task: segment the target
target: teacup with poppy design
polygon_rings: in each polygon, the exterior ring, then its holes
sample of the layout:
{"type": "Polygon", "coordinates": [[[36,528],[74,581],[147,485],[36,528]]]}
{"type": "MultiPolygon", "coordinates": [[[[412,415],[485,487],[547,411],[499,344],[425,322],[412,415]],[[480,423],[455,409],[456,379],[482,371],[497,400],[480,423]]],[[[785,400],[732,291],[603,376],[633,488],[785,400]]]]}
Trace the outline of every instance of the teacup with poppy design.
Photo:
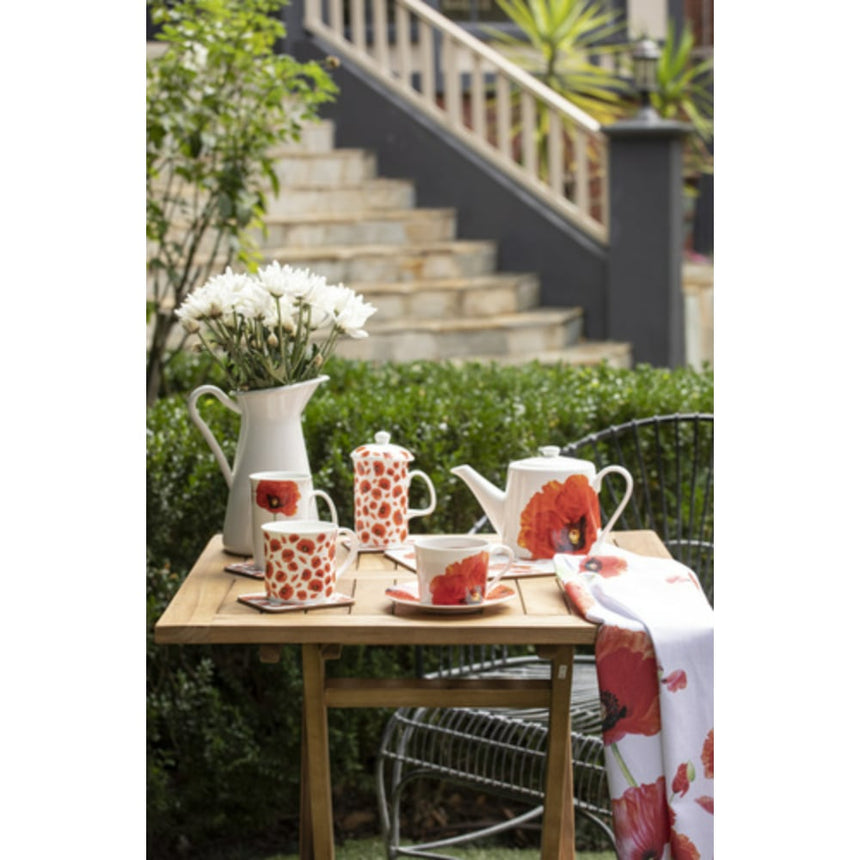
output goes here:
{"type": "Polygon", "coordinates": [[[341,527],[329,522],[317,520],[287,520],[264,524],[261,528],[265,555],[264,578],[267,598],[273,603],[304,604],[310,605],[325,602],[334,596],[337,579],[356,559],[359,547],[357,535],[350,529],[341,527]],[[337,565],[338,543],[344,537],[348,538],[347,552],[342,562],[337,565]]]}
{"type": "Polygon", "coordinates": [[[319,517],[314,499],[320,498],[326,503],[333,525],[338,526],[337,514],[333,501],[326,492],[313,489],[312,476],[306,473],[283,471],[263,471],[250,474],[254,567],[263,571],[265,564],[262,527],[265,523],[286,520],[314,520],[319,517]]]}
{"type": "Polygon", "coordinates": [[[441,605],[473,605],[482,603],[512,565],[515,557],[512,549],[500,544],[491,544],[481,538],[469,537],[429,537],[416,539],[415,546],[419,601],[424,604],[441,605]],[[488,581],[491,555],[499,553],[507,557],[507,563],[488,581]]]}

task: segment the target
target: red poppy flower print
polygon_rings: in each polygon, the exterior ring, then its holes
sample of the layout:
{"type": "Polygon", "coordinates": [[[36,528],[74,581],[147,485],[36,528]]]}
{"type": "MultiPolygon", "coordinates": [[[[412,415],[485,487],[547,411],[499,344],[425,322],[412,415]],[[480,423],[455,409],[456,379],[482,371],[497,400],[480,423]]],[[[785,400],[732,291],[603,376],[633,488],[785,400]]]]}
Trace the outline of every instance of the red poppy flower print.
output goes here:
{"type": "Polygon", "coordinates": [[[682,670],[676,670],[663,678],[662,682],[670,692],[676,692],[685,688],[687,684],[687,680],[686,673],[682,670]]]}
{"type": "Polygon", "coordinates": [[[528,550],[534,559],[551,558],[557,553],[574,553],[587,552],[597,538],[597,530],[600,519],[599,502],[585,475],[572,475],[562,483],[558,481],[548,482],[531,498],[520,516],[519,546],[528,550]]]}
{"type": "Polygon", "coordinates": [[[664,777],[660,777],[655,783],[641,785],[627,789],[621,798],[612,800],[613,815],[618,855],[629,860],[653,860],[663,857],[664,850],[670,839],[669,817],[666,801],[664,777]]]}
{"type": "Polygon", "coordinates": [[[683,763],[679,765],[672,783],[672,792],[682,797],[689,790],[690,784],[690,779],[695,777],[694,770],[689,763],[683,763]]]}
{"type": "Polygon", "coordinates": [[[714,732],[712,728],[706,737],[701,755],[701,759],[704,767],[704,774],[706,778],[714,779],[714,732]]]}
{"type": "Polygon", "coordinates": [[[446,566],[445,574],[434,577],[430,585],[433,605],[451,605],[480,603],[483,599],[490,554],[482,552],[446,566]]]}
{"type": "Polygon", "coordinates": [[[293,481],[276,481],[260,480],[257,486],[256,495],[256,505],[274,514],[281,514],[285,516],[294,516],[297,512],[297,506],[300,496],[298,485],[293,481]]]}
{"type": "Polygon", "coordinates": [[[698,850],[692,841],[685,835],[672,831],[670,839],[673,860],[700,860],[701,856],[698,850]]]}
{"type": "Polygon", "coordinates": [[[607,746],[616,742],[628,734],[655,735],[660,731],[659,695],[656,672],[656,658],[650,637],[643,631],[633,631],[605,624],[599,628],[595,650],[597,671],[599,680],[604,742],[607,746]]]}
{"type": "Polygon", "coordinates": [[[702,796],[695,799],[696,803],[707,812],[713,815],[714,813],[714,798],[709,796],[702,796]]]}
{"type": "Polygon", "coordinates": [[[627,570],[628,564],[626,560],[616,556],[589,556],[580,562],[580,571],[585,572],[597,573],[604,578],[608,578],[620,575],[627,570]]]}

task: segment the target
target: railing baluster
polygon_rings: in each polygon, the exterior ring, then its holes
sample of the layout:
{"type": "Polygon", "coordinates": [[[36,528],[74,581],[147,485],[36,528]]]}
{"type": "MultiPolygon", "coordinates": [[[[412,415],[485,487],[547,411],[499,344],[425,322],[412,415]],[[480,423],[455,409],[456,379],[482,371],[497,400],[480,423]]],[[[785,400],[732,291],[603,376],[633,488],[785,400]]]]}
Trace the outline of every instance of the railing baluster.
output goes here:
{"type": "Polygon", "coordinates": [[[507,77],[500,73],[496,77],[496,110],[497,132],[498,137],[497,146],[506,160],[512,160],[511,114],[510,84],[507,77]]]}
{"type": "Polygon", "coordinates": [[[405,6],[398,3],[395,10],[396,20],[396,48],[398,59],[399,73],[403,87],[411,90],[411,45],[409,19],[409,13],[405,6]]]}
{"type": "Polygon", "coordinates": [[[386,0],[373,0],[373,28],[375,55],[386,76],[391,74],[391,68],[389,55],[388,32],[388,23],[386,7],[386,0]]]}
{"type": "Polygon", "coordinates": [[[456,126],[462,125],[462,94],[457,47],[450,35],[446,33],[443,38],[443,49],[442,53],[445,105],[445,110],[450,122],[456,126]]]}
{"type": "Polygon", "coordinates": [[[537,178],[537,151],[535,135],[536,118],[535,113],[535,100],[531,93],[522,90],[521,95],[521,117],[522,131],[521,135],[523,155],[523,166],[526,172],[530,177],[537,178]]]}
{"type": "Polygon", "coordinates": [[[305,7],[306,19],[309,24],[319,26],[322,20],[321,15],[321,0],[306,0],[305,7]]]}
{"type": "Polygon", "coordinates": [[[549,113],[548,144],[548,179],[550,187],[556,194],[562,195],[564,191],[563,186],[563,142],[561,118],[558,113],[550,108],[549,113]]]}
{"type": "Polygon", "coordinates": [[[588,154],[588,140],[585,134],[576,128],[573,135],[574,145],[575,167],[575,195],[574,202],[584,212],[588,212],[590,191],[589,187],[588,154]]]}
{"type": "Polygon", "coordinates": [[[366,29],[364,0],[350,0],[351,22],[351,26],[352,40],[358,51],[364,55],[366,52],[366,29]]]}
{"type": "Polygon", "coordinates": [[[481,56],[477,54],[472,54],[472,70],[470,96],[472,114],[471,118],[473,131],[482,142],[487,140],[484,71],[484,66],[481,56]]]}
{"type": "Polygon", "coordinates": [[[330,5],[331,21],[330,25],[334,31],[335,35],[341,39],[344,39],[344,15],[343,0],[329,0],[330,5]]]}
{"type": "Polygon", "coordinates": [[[419,19],[419,43],[421,70],[421,90],[424,100],[435,107],[435,80],[433,54],[433,35],[431,27],[426,21],[419,19]]]}

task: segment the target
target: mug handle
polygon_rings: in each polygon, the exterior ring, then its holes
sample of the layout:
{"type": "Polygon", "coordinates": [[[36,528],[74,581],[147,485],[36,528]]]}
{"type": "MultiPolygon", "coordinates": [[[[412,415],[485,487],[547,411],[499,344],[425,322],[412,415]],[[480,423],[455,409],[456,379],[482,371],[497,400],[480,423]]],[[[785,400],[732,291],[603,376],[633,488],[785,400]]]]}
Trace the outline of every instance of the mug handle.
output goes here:
{"type": "Polygon", "coordinates": [[[608,536],[632,496],[633,486],[633,477],[626,468],[616,465],[610,465],[601,470],[592,481],[592,487],[596,493],[600,493],[601,482],[605,475],[612,473],[621,474],[625,479],[627,484],[624,496],[592,547],[588,554],[598,555],[603,543],[608,536]]]}
{"type": "Polygon", "coordinates": [[[414,470],[407,474],[407,478],[410,484],[413,477],[418,477],[424,481],[429,491],[430,497],[430,501],[429,506],[421,510],[408,508],[406,512],[406,519],[408,520],[417,516],[421,516],[428,515],[434,511],[436,506],[436,494],[435,489],[428,475],[422,471],[418,470],[414,470]]]}
{"type": "Polygon", "coordinates": [[[334,525],[338,526],[338,516],[333,502],[329,495],[325,491],[314,489],[311,495],[322,498],[328,506],[331,517],[331,521],[334,525]]]}
{"type": "Polygon", "coordinates": [[[352,565],[358,555],[359,543],[358,537],[353,530],[345,527],[338,527],[337,540],[344,536],[350,539],[347,556],[343,563],[338,568],[335,574],[335,583],[347,569],[352,565]]]}
{"type": "Polygon", "coordinates": [[[515,554],[509,547],[503,544],[490,544],[487,549],[491,557],[495,553],[501,553],[507,556],[508,562],[496,576],[492,580],[488,581],[485,590],[485,599],[508,571],[515,561],[515,554]]]}

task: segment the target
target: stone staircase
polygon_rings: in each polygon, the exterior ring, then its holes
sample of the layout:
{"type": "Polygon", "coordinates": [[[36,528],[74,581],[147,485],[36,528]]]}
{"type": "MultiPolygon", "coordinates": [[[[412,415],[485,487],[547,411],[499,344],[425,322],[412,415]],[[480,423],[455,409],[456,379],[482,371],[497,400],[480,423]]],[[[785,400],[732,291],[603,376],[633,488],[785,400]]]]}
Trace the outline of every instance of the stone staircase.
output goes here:
{"type": "Polygon", "coordinates": [[[307,268],[356,290],[379,309],[367,324],[369,339],[342,341],[337,354],[349,358],[402,361],[423,359],[492,360],[504,363],[535,359],[583,364],[607,360],[612,366],[630,367],[631,352],[628,344],[585,342],[582,309],[538,307],[539,284],[534,274],[497,272],[495,242],[457,239],[455,210],[416,208],[414,189],[410,181],[378,177],[374,154],[363,150],[334,148],[334,124],[324,121],[307,126],[301,142],[285,144],[275,152],[281,193],[270,199],[266,235],[259,237],[264,259],[307,268]]]}

